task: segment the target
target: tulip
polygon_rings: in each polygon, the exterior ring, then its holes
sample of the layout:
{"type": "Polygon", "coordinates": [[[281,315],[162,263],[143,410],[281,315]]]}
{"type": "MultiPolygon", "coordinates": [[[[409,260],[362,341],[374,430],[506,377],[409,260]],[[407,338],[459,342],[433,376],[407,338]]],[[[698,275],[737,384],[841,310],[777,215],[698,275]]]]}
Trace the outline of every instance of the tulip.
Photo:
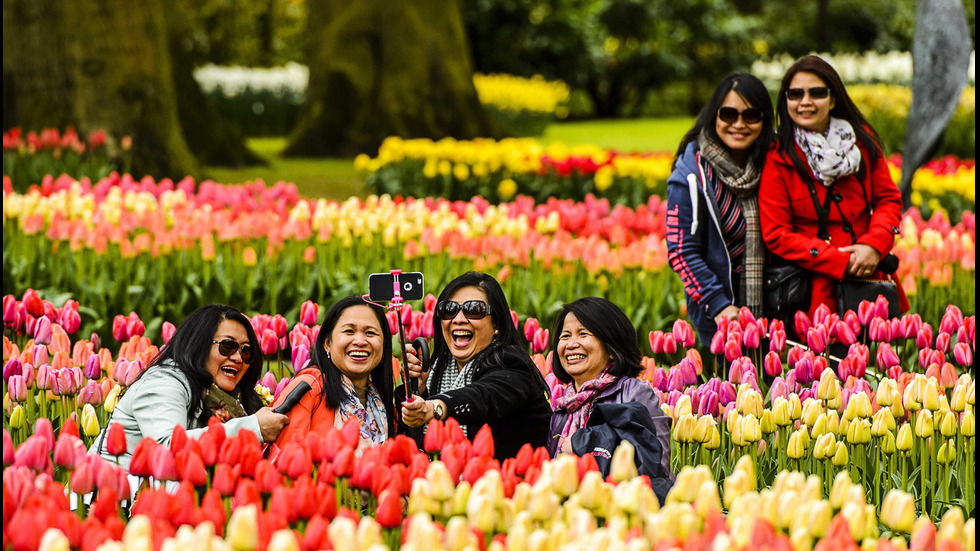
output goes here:
{"type": "Polygon", "coordinates": [[[970,344],[966,342],[958,342],[953,347],[953,353],[955,361],[960,365],[965,367],[973,365],[973,353],[970,344]]]}
{"type": "Polygon", "coordinates": [[[164,321],[161,328],[161,338],[164,344],[167,344],[173,336],[176,331],[176,326],[172,323],[168,321],[164,321]]]}
{"type": "Polygon", "coordinates": [[[547,349],[549,340],[549,329],[539,329],[535,334],[532,343],[532,349],[533,353],[543,353],[547,349]]]}
{"type": "Polygon", "coordinates": [[[99,422],[95,409],[91,404],[85,404],[82,410],[81,421],[82,431],[86,436],[91,437],[97,436],[101,432],[101,428],[99,422]]]}
{"type": "Polygon", "coordinates": [[[693,414],[684,414],[679,416],[676,423],[674,424],[673,435],[674,440],[678,442],[687,443],[695,441],[694,435],[697,422],[697,420],[693,414]]]}
{"type": "Polygon", "coordinates": [[[229,520],[227,529],[226,540],[233,549],[252,549],[256,548],[259,539],[258,520],[258,513],[256,505],[239,505],[233,511],[229,520]]]}
{"type": "Polygon", "coordinates": [[[742,351],[741,346],[739,342],[733,339],[729,339],[729,340],[725,342],[724,349],[724,353],[725,357],[728,362],[732,362],[738,358],[742,356],[742,351]]]}
{"type": "Polygon", "coordinates": [[[832,464],[836,467],[845,467],[848,463],[848,453],[846,445],[842,442],[838,442],[836,451],[832,458],[832,464]]]}
{"type": "Polygon", "coordinates": [[[318,317],[318,304],[310,300],[306,300],[300,307],[300,322],[305,325],[310,326],[316,325],[318,317]]]}
{"type": "Polygon", "coordinates": [[[960,425],[960,431],[964,437],[973,437],[975,434],[975,414],[971,409],[962,414],[960,425]]]}
{"type": "Polygon", "coordinates": [[[677,344],[685,348],[690,348],[694,346],[695,342],[694,332],[690,325],[687,321],[680,319],[676,319],[672,327],[672,337],[677,344]]]}
{"type": "Polygon", "coordinates": [[[797,335],[806,335],[811,327],[811,323],[805,312],[797,311],[794,317],[794,325],[797,335]]]}
{"type": "Polygon", "coordinates": [[[922,324],[916,334],[916,344],[919,349],[924,349],[932,347],[933,332],[931,326],[928,324],[922,324]]]}
{"type": "MultiPolygon", "coordinates": [[[[723,354],[725,351],[726,337],[724,331],[717,331],[712,337],[709,349],[712,354],[719,355],[723,354]]],[[[655,332],[650,332],[651,344],[651,349],[653,346],[653,335],[655,332]]]]}
{"type": "Polygon", "coordinates": [[[619,482],[625,481],[637,476],[637,471],[635,461],[635,449],[631,443],[623,440],[614,452],[610,467],[610,476],[614,481],[619,482]]]}
{"type": "MultiPolygon", "coordinates": [[[[524,331],[525,340],[529,342],[533,342],[533,338],[536,333],[540,328],[540,324],[536,318],[528,317],[525,322],[523,331],[524,331]]],[[[425,309],[429,310],[428,308],[425,309]]]]}
{"type": "Polygon", "coordinates": [[[835,375],[832,370],[824,370],[820,376],[819,384],[817,392],[818,397],[823,400],[831,401],[839,398],[840,392],[840,382],[835,375]]]}

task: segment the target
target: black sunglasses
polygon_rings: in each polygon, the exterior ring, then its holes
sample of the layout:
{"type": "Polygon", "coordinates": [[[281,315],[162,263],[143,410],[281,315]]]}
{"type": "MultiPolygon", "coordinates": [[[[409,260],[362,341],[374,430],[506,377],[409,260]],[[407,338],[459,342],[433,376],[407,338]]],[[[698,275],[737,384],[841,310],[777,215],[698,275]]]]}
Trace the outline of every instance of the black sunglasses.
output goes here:
{"type": "Polygon", "coordinates": [[[763,120],[763,112],[761,108],[750,107],[740,111],[734,107],[724,106],[718,109],[718,118],[722,121],[728,124],[734,124],[740,116],[746,124],[756,124],[763,120]]]}
{"type": "Polygon", "coordinates": [[[824,99],[830,96],[830,89],[824,85],[820,87],[812,87],[807,89],[801,88],[791,88],[786,91],[786,96],[789,101],[801,101],[808,92],[811,99],[824,99]]]}
{"type": "Polygon", "coordinates": [[[468,300],[461,304],[454,301],[442,301],[436,305],[435,313],[441,320],[453,320],[461,310],[466,318],[472,320],[482,319],[488,315],[490,311],[488,303],[481,300],[468,300]]]}
{"type": "Polygon", "coordinates": [[[248,344],[243,345],[232,339],[227,339],[219,341],[213,340],[212,343],[218,345],[218,350],[219,354],[225,357],[230,357],[238,350],[241,358],[244,363],[250,363],[252,358],[252,347],[248,344]]]}

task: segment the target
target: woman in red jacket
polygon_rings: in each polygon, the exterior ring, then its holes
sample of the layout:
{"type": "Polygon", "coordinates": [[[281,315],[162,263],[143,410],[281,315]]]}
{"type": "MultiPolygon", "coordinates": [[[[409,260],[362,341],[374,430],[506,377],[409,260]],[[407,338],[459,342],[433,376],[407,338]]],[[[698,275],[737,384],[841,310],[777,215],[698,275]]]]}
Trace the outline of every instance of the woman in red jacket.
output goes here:
{"type": "MultiPolygon", "coordinates": [[[[769,151],[762,174],[759,197],[760,216],[764,240],[771,253],[797,264],[812,274],[810,314],[821,304],[827,305],[832,313],[837,311],[836,281],[849,277],[878,279],[890,276],[879,271],[879,262],[890,253],[899,230],[902,208],[900,193],[890,175],[879,138],[849,97],[837,72],[827,62],[816,56],[806,56],[792,65],[783,78],[777,101],[778,132],[777,142],[769,151]],[[818,208],[825,213],[826,235],[821,236],[818,208]]],[[[909,305],[896,278],[901,310],[906,311],[909,305]]]]}

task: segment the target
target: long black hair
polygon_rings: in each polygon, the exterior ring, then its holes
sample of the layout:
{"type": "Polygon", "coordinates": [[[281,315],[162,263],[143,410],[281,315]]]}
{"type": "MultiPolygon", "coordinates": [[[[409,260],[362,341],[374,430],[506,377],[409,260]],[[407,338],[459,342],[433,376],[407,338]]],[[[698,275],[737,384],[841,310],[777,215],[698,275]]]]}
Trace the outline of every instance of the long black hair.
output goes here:
{"type": "Polygon", "coordinates": [[[188,407],[188,419],[199,408],[203,409],[197,420],[203,424],[212,416],[212,411],[201,407],[205,392],[214,384],[213,376],[207,371],[207,362],[210,357],[215,335],[221,322],[227,320],[238,322],[245,329],[252,352],[252,358],[235,391],[239,393],[239,399],[246,413],[251,414],[263,407],[262,401],[255,389],[263,368],[263,356],[253,328],[247,317],[238,310],[230,306],[219,304],[210,304],[196,309],[178,327],[170,340],[150,362],[150,366],[157,366],[165,363],[173,365],[186,375],[191,385],[191,401],[188,407]]]}
{"type": "Polygon", "coordinates": [[[344,311],[355,306],[368,306],[377,318],[382,334],[382,354],[381,361],[370,373],[371,382],[377,390],[384,404],[388,425],[388,435],[395,435],[395,411],[393,387],[392,335],[384,311],[378,306],[366,301],[361,296],[348,296],[338,301],[328,310],[322,323],[312,353],[312,361],[320,370],[323,383],[323,393],[325,404],[332,409],[338,409],[344,398],[340,372],[332,360],[326,349],[326,341],[330,337],[344,311]]]}
{"type": "MultiPolygon", "coordinates": [[[[485,293],[496,333],[490,344],[472,358],[476,365],[491,359],[498,363],[502,354],[509,351],[528,358],[527,345],[523,335],[518,331],[511,317],[509,304],[503,291],[496,279],[485,273],[470,271],[452,280],[442,291],[438,298],[438,302],[449,301],[458,290],[467,287],[477,287],[485,293]]],[[[442,320],[434,315],[433,324],[432,378],[431,388],[438,390],[442,377],[448,366],[453,365],[454,359],[451,354],[441,326],[442,320]]]]}
{"type": "Polygon", "coordinates": [[[760,135],[747,151],[747,158],[752,159],[755,165],[761,168],[765,155],[773,141],[775,124],[772,101],[767,88],[757,77],[747,73],[732,73],[720,81],[707,103],[699,114],[693,126],[682,139],[675,155],[675,161],[683,154],[689,143],[698,140],[702,130],[706,130],[720,145],[725,146],[717,134],[716,125],[717,114],[729,92],[733,91],[750,106],[761,109],[763,113],[762,128],[760,135]]]}
{"type": "MultiPolygon", "coordinates": [[[[777,133],[778,147],[781,154],[789,158],[798,172],[806,179],[811,179],[812,175],[807,162],[796,149],[795,134],[795,124],[789,116],[786,94],[795,75],[801,72],[811,73],[821,79],[830,90],[830,96],[834,101],[834,108],[829,112],[830,116],[848,121],[852,126],[858,141],[862,144],[870,157],[866,160],[868,165],[874,164],[883,153],[883,146],[880,138],[848,95],[842,80],[836,70],[826,61],[816,55],[809,55],[798,60],[788,69],[782,80],[777,101],[778,128],[777,133]]],[[[861,167],[862,171],[867,167],[861,167]]]]}
{"type": "Polygon", "coordinates": [[[557,352],[557,347],[565,319],[569,313],[573,314],[584,327],[589,330],[604,347],[613,363],[608,373],[618,377],[625,376],[634,377],[642,371],[642,357],[637,341],[636,329],[623,311],[613,303],[601,297],[585,297],[564,306],[557,317],[551,335],[551,348],[553,352],[552,370],[558,380],[564,383],[570,382],[572,378],[563,367],[557,352]]]}

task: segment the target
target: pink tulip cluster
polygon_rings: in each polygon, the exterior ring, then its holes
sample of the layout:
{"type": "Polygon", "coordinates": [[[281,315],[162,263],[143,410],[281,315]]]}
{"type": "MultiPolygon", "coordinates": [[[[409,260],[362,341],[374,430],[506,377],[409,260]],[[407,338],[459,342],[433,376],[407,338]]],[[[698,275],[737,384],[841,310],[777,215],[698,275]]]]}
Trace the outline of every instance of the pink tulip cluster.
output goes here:
{"type": "Polygon", "coordinates": [[[3,152],[16,151],[24,153],[32,153],[40,151],[74,150],[78,153],[82,153],[87,149],[97,149],[106,145],[107,135],[105,130],[93,130],[85,141],[81,138],[73,126],[68,126],[62,134],[55,128],[46,128],[39,132],[29,131],[25,136],[21,128],[15,127],[3,133],[3,152]]]}
{"type": "Polygon", "coordinates": [[[44,344],[48,344],[51,338],[52,324],[59,325],[68,335],[78,332],[81,322],[78,303],[70,299],[60,308],[54,307],[49,301],[41,299],[37,291],[33,289],[28,289],[19,302],[14,295],[5,295],[3,299],[3,320],[5,329],[11,330],[18,334],[23,333],[32,336],[36,342],[39,337],[44,344]]]}

